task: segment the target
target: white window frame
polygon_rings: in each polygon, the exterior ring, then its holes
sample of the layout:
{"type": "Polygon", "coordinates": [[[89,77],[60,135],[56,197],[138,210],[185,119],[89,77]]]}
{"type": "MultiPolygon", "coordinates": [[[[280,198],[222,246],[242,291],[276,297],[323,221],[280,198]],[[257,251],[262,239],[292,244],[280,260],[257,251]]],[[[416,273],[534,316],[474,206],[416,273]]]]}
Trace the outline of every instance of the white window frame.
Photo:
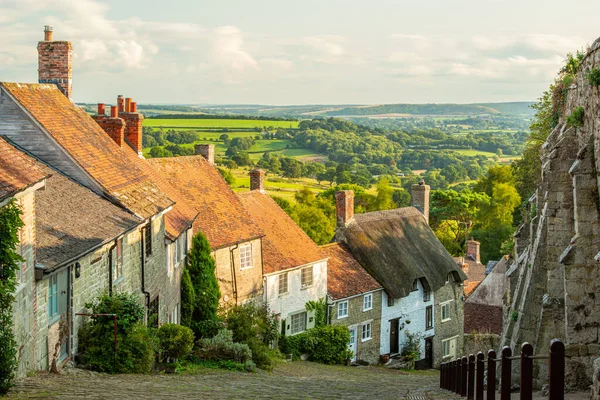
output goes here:
{"type": "Polygon", "coordinates": [[[302,268],[301,271],[301,288],[304,289],[308,288],[313,286],[314,282],[314,272],[312,264],[311,266],[302,268]],[[310,276],[310,280],[309,282],[307,278],[304,277],[306,276],[310,276]],[[307,272],[310,271],[310,274],[307,272]]]}
{"type": "Polygon", "coordinates": [[[117,240],[115,248],[113,250],[113,254],[112,261],[113,265],[111,266],[113,273],[113,284],[117,284],[122,281],[124,277],[123,267],[123,263],[124,255],[123,257],[124,249],[124,238],[122,237],[117,240]]]}
{"type": "Polygon", "coordinates": [[[440,305],[441,311],[440,310],[441,322],[442,322],[450,321],[452,319],[450,315],[451,311],[451,307],[450,306],[453,301],[454,300],[450,300],[439,304],[440,305]],[[443,310],[447,309],[447,311],[446,312],[443,310]]]}
{"type": "Polygon", "coordinates": [[[363,311],[368,311],[372,309],[373,307],[373,294],[371,293],[367,294],[365,294],[363,298],[363,311]]]}
{"type": "Polygon", "coordinates": [[[58,274],[52,274],[48,279],[48,318],[49,322],[54,320],[59,313],[58,294],[58,274]]]}
{"type": "Polygon", "coordinates": [[[18,240],[19,242],[17,246],[17,252],[25,261],[18,261],[18,271],[16,271],[17,286],[17,290],[23,287],[24,283],[24,267],[27,268],[27,262],[24,256],[24,245],[23,241],[24,231],[24,227],[18,231],[18,240]]]}
{"type": "Polygon", "coordinates": [[[363,324],[361,330],[362,335],[360,336],[362,337],[361,341],[364,342],[372,339],[372,324],[373,323],[370,322],[363,324]]]}
{"type": "Polygon", "coordinates": [[[168,278],[170,278],[172,274],[173,255],[172,254],[173,249],[172,248],[173,244],[171,243],[170,243],[166,246],[167,248],[167,274],[168,278]]]}
{"type": "Polygon", "coordinates": [[[289,279],[288,272],[285,272],[279,275],[278,276],[278,295],[281,296],[287,295],[289,292],[289,279]],[[285,287],[285,290],[281,290],[284,289],[285,287]]]}
{"type": "MultiPolygon", "coordinates": [[[[305,311],[301,311],[303,312],[296,313],[289,316],[290,322],[290,335],[293,335],[306,331],[307,327],[307,312],[305,311]],[[294,317],[300,317],[298,316],[303,316],[303,318],[304,323],[299,325],[303,325],[303,329],[295,331],[294,326],[294,317]]],[[[301,321],[303,319],[298,319],[301,321]]]]}
{"type": "Polygon", "coordinates": [[[456,340],[457,342],[457,337],[455,336],[450,338],[442,340],[442,358],[449,358],[455,356],[455,353],[454,355],[450,353],[451,345],[450,347],[451,341],[455,341],[455,350],[457,346],[456,340]]]}
{"type": "Polygon", "coordinates": [[[172,243],[173,247],[173,253],[172,251],[173,257],[173,264],[174,268],[177,268],[181,260],[180,259],[180,239],[178,238],[172,243]]]}
{"type": "Polygon", "coordinates": [[[349,305],[348,301],[342,301],[337,304],[337,319],[340,319],[347,318],[349,314],[349,305]]]}
{"type": "Polygon", "coordinates": [[[243,270],[248,269],[253,267],[253,263],[252,260],[253,256],[252,251],[252,245],[250,244],[245,244],[240,246],[239,251],[240,265],[240,269],[243,270]]]}

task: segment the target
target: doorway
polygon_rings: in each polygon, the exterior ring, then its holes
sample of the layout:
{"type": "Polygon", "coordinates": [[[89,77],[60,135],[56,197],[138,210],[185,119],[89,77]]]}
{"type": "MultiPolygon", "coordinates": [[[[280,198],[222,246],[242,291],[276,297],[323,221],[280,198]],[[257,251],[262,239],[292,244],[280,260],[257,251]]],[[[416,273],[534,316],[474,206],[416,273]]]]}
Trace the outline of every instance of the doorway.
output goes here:
{"type": "Polygon", "coordinates": [[[351,361],[356,361],[357,355],[357,327],[355,327],[349,329],[350,336],[350,340],[348,344],[348,347],[350,351],[351,351],[353,355],[351,361]]]}
{"type": "Polygon", "coordinates": [[[399,318],[394,319],[390,320],[390,352],[391,354],[395,354],[399,353],[399,318]]]}

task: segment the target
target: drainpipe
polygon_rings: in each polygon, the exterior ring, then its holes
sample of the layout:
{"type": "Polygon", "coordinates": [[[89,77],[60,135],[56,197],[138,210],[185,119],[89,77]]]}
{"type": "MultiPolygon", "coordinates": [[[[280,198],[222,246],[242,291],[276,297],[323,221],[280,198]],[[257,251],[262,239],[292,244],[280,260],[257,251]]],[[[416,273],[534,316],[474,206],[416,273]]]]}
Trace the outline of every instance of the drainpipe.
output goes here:
{"type": "Polygon", "coordinates": [[[113,251],[117,246],[117,242],[115,241],[113,245],[109,248],[109,296],[112,296],[113,292],[113,275],[112,271],[113,261],[113,251]]]}
{"type": "Polygon", "coordinates": [[[146,299],[146,307],[149,311],[150,303],[150,292],[146,291],[145,284],[145,265],[146,261],[145,252],[145,243],[144,228],[141,228],[140,231],[141,237],[141,247],[140,245],[141,252],[140,256],[141,266],[141,292],[145,295],[146,299]]]}
{"type": "Polygon", "coordinates": [[[239,243],[230,249],[230,262],[232,274],[234,292],[233,290],[233,294],[235,299],[235,304],[238,305],[237,281],[235,267],[235,263],[234,258],[233,251],[239,248],[239,243]]]}

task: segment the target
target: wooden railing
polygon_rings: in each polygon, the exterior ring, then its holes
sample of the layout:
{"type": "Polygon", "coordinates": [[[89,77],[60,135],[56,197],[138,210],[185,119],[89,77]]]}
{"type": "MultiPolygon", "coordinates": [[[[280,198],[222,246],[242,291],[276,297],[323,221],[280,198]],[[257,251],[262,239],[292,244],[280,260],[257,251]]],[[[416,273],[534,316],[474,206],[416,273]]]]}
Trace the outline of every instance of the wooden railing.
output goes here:
{"type": "Polygon", "coordinates": [[[558,338],[551,341],[549,355],[533,355],[533,346],[528,343],[522,343],[520,356],[512,356],[512,350],[508,347],[504,347],[498,359],[495,350],[489,350],[486,361],[483,353],[479,352],[476,357],[472,354],[452,361],[441,364],[440,381],[441,388],[454,392],[463,397],[476,400],[483,400],[485,391],[487,400],[496,400],[496,373],[497,362],[501,362],[500,393],[500,400],[510,400],[511,394],[512,360],[520,360],[520,400],[531,400],[533,395],[533,364],[535,360],[548,360],[549,368],[548,384],[549,388],[548,400],[564,400],[565,346],[558,338]],[[484,385],[484,377],[487,372],[487,385],[484,385]]]}

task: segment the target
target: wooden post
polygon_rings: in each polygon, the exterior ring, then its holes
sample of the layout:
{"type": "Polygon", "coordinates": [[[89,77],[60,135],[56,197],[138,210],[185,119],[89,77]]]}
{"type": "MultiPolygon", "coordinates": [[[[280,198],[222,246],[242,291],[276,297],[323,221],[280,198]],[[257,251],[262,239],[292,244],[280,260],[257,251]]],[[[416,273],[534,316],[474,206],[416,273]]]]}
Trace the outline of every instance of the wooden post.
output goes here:
{"type": "Polygon", "coordinates": [[[468,377],[467,394],[467,398],[470,400],[474,400],[474,395],[475,373],[475,356],[471,353],[468,358],[468,377]]]}
{"type": "Polygon", "coordinates": [[[549,373],[549,400],[564,400],[564,393],[565,353],[565,346],[563,342],[558,339],[552,339],[550,346],[549,373]]]}
{"type": "Polygon", "coordinates": [[[444,363],[441,363],[440,366],[440,385],[439,385],[441,389],[445,389],[444,386],[444,363]]]}
{"type": "Polygon", "coordinates": [[[467,385],[468,363],[468,359],[465,355],[462,359],[461,374],[462,374],[461,379],[461,393],[460,393],[462,397],[466,397],[467,395],[467,385]]]}
{"type": "Polygon", "coordinates": [[[526,342],[521,345],[520,373],[520,400],[532,400],[533,386],[533,359],[529,358],[533,355],[533,346],[526,342]]]}
{"type": "Polygon", "coordinates": [[[487,393],[486,400],[495,400],[496,386],[496,352],[493,350],[488,350],[488,359],[487,382],[487,393]]]}
{"type": "Polygon", "coordinates": [[[461,391],[461,377],[462,375],[461,370],[462,364],[460,359],[454,361],[455,365],[455,381],[454,392],[460,395],[461,391]]]}
{"type": "Polygon", "coordinates": [[[477,353],[476,381],[475,390],[476,390],[475,397],[476,400],[484,400],[483,394],[484,392],[484,367],[485,369],[484,360],[484,356],[482,352],[477,353]]]}
{"type": "Polygon", "coordinates": [[[501,387],[500,400],[510,400],[511,388],[511,362],[510,357],[512,356],[512,352],[509,347],[505,346],[502,350],[501,371],[501,387]]]}

